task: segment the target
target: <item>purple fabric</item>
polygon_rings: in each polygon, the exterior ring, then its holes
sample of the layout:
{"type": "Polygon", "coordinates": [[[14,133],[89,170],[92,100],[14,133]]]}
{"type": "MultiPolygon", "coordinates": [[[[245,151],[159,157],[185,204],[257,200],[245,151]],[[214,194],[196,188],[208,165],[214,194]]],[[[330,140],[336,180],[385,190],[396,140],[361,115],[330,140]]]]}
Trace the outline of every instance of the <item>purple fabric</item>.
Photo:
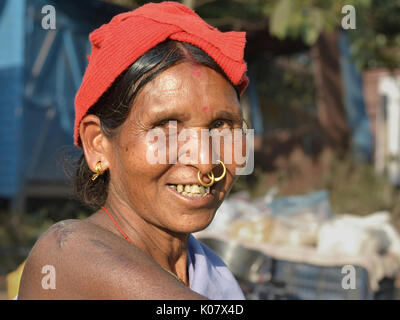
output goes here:
{"type": "Polygon", "coordinates": [[[245,300],[243,293],[232,273],[221,259],[210,249],[205,245],[190,235],[188,246],[188,269],[190,288],[194,291],[212,300],[245,300]]]}

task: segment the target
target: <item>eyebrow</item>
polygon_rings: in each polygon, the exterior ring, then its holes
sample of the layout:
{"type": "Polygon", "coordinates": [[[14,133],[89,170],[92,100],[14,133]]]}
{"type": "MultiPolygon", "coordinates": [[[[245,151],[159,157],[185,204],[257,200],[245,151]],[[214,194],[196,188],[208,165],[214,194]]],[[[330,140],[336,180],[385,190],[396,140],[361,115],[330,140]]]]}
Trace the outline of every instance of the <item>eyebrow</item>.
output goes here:
{"type": "Polygon", "coordinates": [[[152,112],[151,117],[152,121],[156,122],[164,120],[166,118],[171,118],[182,119],[184,120],[188,118],[188,115],[184,112],[172,111],[164,110],[160,110],[162,111],[158,111],[152,112]]]}
{"type": "MultiPolygon", "coordinates": [[[[152,112],[151,116],[152,122],[158,122],[164,120],[165,118],[169,118],[180,119],[184,121],[190,118],[186,112],[174,111],[162,110],[158,111],[158,110],[154,112],[152,112]]],[[[213,120],[218,119],[225,119],[240,123],[243,122],[243,116],[241,111],[237,112],[232,112],[224,110],[220,110],[213,113],[213,120]]]]}
{"type": "Polygon", "coordinates": [[[230,112],[223,110],[219,111],[217,111],[214,116],[216,117],[214,118],[224,118],[232,121],[235,122],[241,123],[243,121],[243,117],[242,112],[230,112]]]}

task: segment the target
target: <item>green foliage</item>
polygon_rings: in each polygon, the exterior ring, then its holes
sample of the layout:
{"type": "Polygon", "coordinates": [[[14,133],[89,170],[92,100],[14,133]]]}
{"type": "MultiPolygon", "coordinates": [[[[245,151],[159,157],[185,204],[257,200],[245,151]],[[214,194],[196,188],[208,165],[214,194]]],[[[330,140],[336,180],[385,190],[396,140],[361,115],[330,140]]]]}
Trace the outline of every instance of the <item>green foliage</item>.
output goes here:
{"type": "Polygon", "coordinates": [[[351,41],[351,51],[357,65],[360,69],[383,67],[394,69],[400,65],[400,53],[399,49],[400,45],[400,1],[381,0],[379,1],[373,1],[370,7],[362,9],[357,11],[357,26],[356,30],[352,30],[349,34],[351,41]]]}
{"type": "Polygon", "coordinates": [[[305,7],[299,1],[283,0],[277,2],[272,11],[270,11],[270,7],[266,7],[264,11],[266,14],[270,14],[270,32],[281,40],[288,37],[293,38],[302,38],[305,43],[312,46],[318,38],[319,34],[325,29],[332,29],[334,25],[335,17],[333,12],[316,7],[310,6],[305,7]]]}
{"type": "Polygon", "coordinates": [[[300,38],[307,44],[311,46],[315,43],[322,32],[328,32],[341,27],[341,22],[344,15],[341,10],[344,5],[354,5],[356,16],[356,29],[348,31],[351,41],[351,49],[354,60],[359,69],[381,67],[396,68],[400,63],[400,53],[399,49],[400,43],[400,2],[391,0],[354,0],[350,1],[338,0],[277,0],[267,2],[264,7],[263,12],[270,21],[270,33],[280,39],[291,38],[300,38]]]}

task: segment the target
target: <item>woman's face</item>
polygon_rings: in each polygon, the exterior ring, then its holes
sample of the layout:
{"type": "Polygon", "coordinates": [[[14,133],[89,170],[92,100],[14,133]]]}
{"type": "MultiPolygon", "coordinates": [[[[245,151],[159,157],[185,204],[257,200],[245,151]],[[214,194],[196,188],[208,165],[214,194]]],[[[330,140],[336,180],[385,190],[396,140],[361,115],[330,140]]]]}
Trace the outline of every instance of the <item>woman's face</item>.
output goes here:
{"type": "MultiPolygon", "coordinates": [[[[203,173],[202,177],[205,182],[209,181],[205,174],[213,170],[217,178],[223,170],[220,165],[212,164],[211,139],[205,139],[210,148],[205,148],[201,138],[201,129],[240,129],[242,125],[242,115],[236,93],[231,84],[221,75],[208,67],[189,63],[182,63],[167,69],[145,85],[135,99],[132,110],[116,136],[110,140],[111,149],[107,156],[110,174],[109,199],[114,203],[122,202],[131,208],[140,218],[153,225],[175,232],[194,232],[205,228],[212,220],[217,209],[231,188],[236,178],[235,173],[236,165],[233,159],[226,164],[226,177],[213,185],[209,192],[200,187],[197,176],[199,170],[203,173]],[[172,149],[172,143],[183,129],[190,129],[190,140],[178,141],[176,146],[178,162],[174,162],[169,150],[172,149]],[[191,146],[198,146],[197,153],[189,154],[196,157],[195,161],[182,163],[180,161],[191,152],[181,148],[191,140],[191,146]],[[163,164],[149,162],[149,155],[161,156],[165,150],[166,160],[163,164]],[[150,133],[165,133],[166,140],[151,138],[150,133]],[[186,188],[187,194],[181,193],[186,188]]],[[[218,158],[224,161],[224,147],[228,148],[226,152],[232,152],[232,146],[222,143],[218,158]]]]}

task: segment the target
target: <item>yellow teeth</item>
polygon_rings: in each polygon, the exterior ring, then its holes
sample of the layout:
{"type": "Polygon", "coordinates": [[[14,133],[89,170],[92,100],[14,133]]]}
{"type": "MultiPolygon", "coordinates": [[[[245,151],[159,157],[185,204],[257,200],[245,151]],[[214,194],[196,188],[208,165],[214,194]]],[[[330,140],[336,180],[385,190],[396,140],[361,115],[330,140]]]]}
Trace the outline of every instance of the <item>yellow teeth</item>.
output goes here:
{"type": "Polygon", "coordinates": [[[180,184],[176,185],[170,185],[170,187],[174,189],[178,192],[186,196],[191,197],[202,197],[208,195],[210,192],[210,187],[204,187],[200,185],[195,184],[189,185],[185,185],[180,184]]]}

